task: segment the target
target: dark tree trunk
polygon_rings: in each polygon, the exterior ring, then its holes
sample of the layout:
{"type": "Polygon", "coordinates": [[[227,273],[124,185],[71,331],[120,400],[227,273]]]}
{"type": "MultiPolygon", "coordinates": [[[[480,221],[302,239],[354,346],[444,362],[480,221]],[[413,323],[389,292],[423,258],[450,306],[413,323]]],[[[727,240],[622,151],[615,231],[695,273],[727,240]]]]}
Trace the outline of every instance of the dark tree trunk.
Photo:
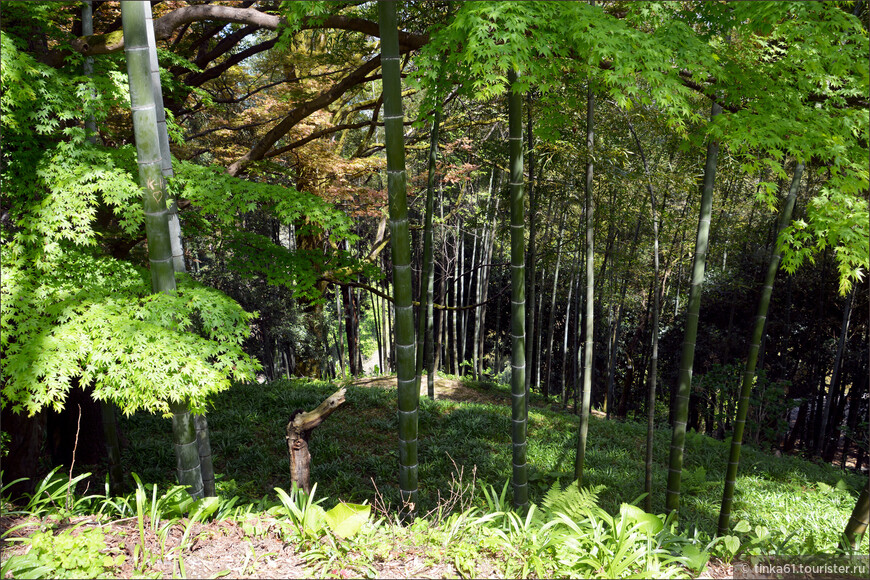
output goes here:
{"type": "Polygon", "coordinates": [[[52,464],[56,466],[62,465],[68,469],[73,460],[79,464],[98,464],[106,457],[105,438],[103,430],[101,405],[77,384],[73,384],[68,394],[64,408],[61,412],[47,411],[46,420],[47,447],[51,454],[52,464]]]}
{"type": "Polygon", "coordinates": [[[850,321],[851,312],[857,288],[853,286],[853,289],[845,307],[842,324],[834,365],[832,376],[822,409],[820,425],[818,432],[818,438],[816,442],[815,452],[820,455],[824,449],[828,439],[830,430],[833,423],[830,419],[831,408],[841,380],[843,355],[850,321]]]}
{"type": "Polygon", "coordinates": [[[701,400],[699,396],[693,393],[689,395],[688,412],[688,416],[686,430],[690,431],[692,430],[699,431],[701,416],[701,400]]]}
{"type": "Polygon", "coordinates": [[[631,352],[626,352],[626,367],[625,376],[623,380],[623,386],[618,406],[617,413],[617,417],[625,418],[628,412],[629,401],[632,395],[631,392],[634,381],[634,371],[635,369],[631,355],[631,352]]]}
{"type": "Polygon", "coordinates": [[[263,354],[263,370],[267,378],[270,382],[274,380],[275,376],[274,375],[275,364],[274,357],[274,342],[267,329],[265,324],[259,324],[263,354]]]}
{"type": "Polygon", "coordinates": [[[866,392],[868,387],[868,376],[866,367],[858,373],[862,376],[856,390],[854,383],[849,393],[849,401],[848,405],[849,409],[848,415],[846,423],[847,425],[846,436],[842,453],[841,468],[846,469],[848,457],[853,440],[851,436],[855,431],[859,416],[859,410],[862,404],[861,397],[866,392]]]}
{"type": "Polygon", "coordinates": [[[800,434],[804,433],[809,407],[809,401],[804,401],[799,407],[798,413],[794,425],[785,439],[782,448],[783,453],[787,453],[793,450],[800,434]]]}
{"type": "Polygon", "coordinates": [[[345,327],[348,344],[348,360],[350,375],[357,376],[361,374],[361,367],[359,363],[360,355],[358,329],[359,331],[359,315],[354,298],[354,293],[351,287],[344,285],[341,290],[344,307],[345,327]]]}
{"type": "MultiPolygon", "coordinates": [[[[531,95],[527,99],[527,133],[528,149],[527,153],[528,177],[527,190],[526,194],[529,200],[529,237],[526,261],[526,292],[527,306],[525,314],[526,318],[525,324],[526,330],[525,359],[533,368],[534,362],[533,341],[536,324],[534,307],[536,298],[535,286],[536,274],[536,241],[538,194],[534,184],[534,138],[531,95]]],[[[532,376],[528,367],[524,376],[526,396],[528,400],[532,376]]]]}
{"type": "Polygon", "coordinates": [[[15,501],[27,494],[33,493],[38,475],[39,454],[42,447],[46,421],[45,411],[30,417],[23,413],[13,413],[8,406],[2,410],[2,431],[11,437],[6,445],[8,452],[3,461],[2,480],[0,487],[4,486],[22,477],[27,479],[11,486],[6,492],[8,497],[15,501]]]}

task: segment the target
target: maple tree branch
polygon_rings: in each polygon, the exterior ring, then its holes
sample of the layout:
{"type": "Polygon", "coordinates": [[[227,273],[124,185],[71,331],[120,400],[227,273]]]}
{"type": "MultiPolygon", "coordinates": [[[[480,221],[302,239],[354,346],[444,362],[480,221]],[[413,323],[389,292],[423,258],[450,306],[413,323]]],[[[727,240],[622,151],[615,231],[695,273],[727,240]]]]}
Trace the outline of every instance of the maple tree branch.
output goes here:
{"type": "Polygon", "coordinates": [[[190,140],[205,136],[217,131],[224,130],[237,131],[257,127],[275,121],[281,117],[274,117],[266,120],[248,123],[248,124],[237,126],[222,125],[217,127],[207,129],[191,135],[187,135],[183,138],[186,140],[190,140]]]}
{"type": "Polygon", "coordinates": [[[197,55],[193,62],[200,68],[205,68],[207,64],[212,62],[232,49],[248,36],[261,29],[255,25],[248,25],[226,36],[218,42],[216,46],[209,52],[197,55]]]}
{"type": "Polygon", "coordinates": [[[199,86],[210,80],[216,78],[233,66],[254,55],[273,48],[278,41],[278,37],[265,41],[233,55],[218,65],[211,67],[199,73],[193,73],[185,79],[185,84],[192,86],[199,86]]]}
{"type": "Polygon", "coordinates": [[[239,97],[227,98],[218,98],[212,92],[207,90],[213,97],[214,103],[227,104],[237,104],[258,93],[269,88],[271,88],[284,83],[294,82],[298,80],[297,78],[290,79],[284,78],[277,81],[271,82],[249,91],[249,92],[239,97]]]}
{"type": "Polygon", "coordinates": [[[311,141],[326,135],[343,130],[360,128],[370,125],[367,120],[362,122],[341,124],[314,132],[307,136],[291,144],[272,150],[263,157],[270,158],[275,157],[299,147],[311,141]]]}
{"type": "Polygon", "coordinates": [[[297,76],[290,78],[286,78],[273,82],[264,85],[252,90],[246,94],[240,97],[229,99],[214,98],[214,102],[224,104],[235,104],[241,102],[250,97],[264,90],[278,85],[284,83],[292,83],[304,80],[326,77],[352,70],[349,68],[345,68],[317,74],[305,75],[301,77],[297,76]]]}
{"type": "MultiPolygon", "coordinates": [[[[155,39],[160,40],[169,39],[177,28],[199,21],[216,21],[251,25],[268,30],[278,30],[282,23],[280,16],[265,13],[253,8],[242,8],[229,6],[201,4],[181,7],[154,20],[155,39]]],[[[334,29],[360,32],[373,37],[380,37],[378,23],[369,20],[338,15],[334,15],[322,20],[314,18],[304,18],[300,30],[323,29],[334,29]]],[[[120,30],[112,33],[83,36],[71,41],[72,48],[86,56],[116,52],[124,49],[123,36],[120,30]]],[[[429,34],[417,34],[399,31],[399,44],[405,51],[418,49],[429,41],[429,34]]]]}
{"type": "Polygon", "coordinates": [[[229,174],[235,176],[242,172],[251,162],[263,159],[275,143],[290,131],[297,124],[303,119],[332,103],[348,90],[359,83],[370,72],[380,66],[380,54],[367,61],[339,82],[315,97],[297,106],[279,123],[268,132],[242,157],[231,164],[227,170],[229,174]]]}
{"type": "MultiPolygon", "coordinates": [[[[278,30],[282,25],[281,17],[249,7],[238,7],[204,4],[180,7],[154,20],[155,35],[157,40],[169,39],[176,29],[197,21],[215,21],[246,24],[269,30],[278,30]]],[[[339,15],[332,15],[322,20],[313,18],[304,18],[299,30],[330,29],[360,32],[373,37],[380,37],[378,24],[370,20],[339,15]]],[[[113,32],[79,37],[71,42],[72,48],[86,56],[116,52],[123,49],[123,34],[119,29],[113,32]]],[[[715,79],[696,80],[690,72],[684,70],[679,72],[682,83],[687,87],[717,102],[726,110],[737,113],[742,106],[722,103],[719,97],[712,92],[710,84],[715,84],[715,79]]],[[[399,30],[400,49],[404,52],[421,48],[429,41],[429,35],[411,33],[399,30]]],[[[867,108],[868,100],[860,96],[843,98],[848,107],[867,108]]],[[[825,95],[812,94],[807,97],[808,102],[825,102],[831,98],[825,95]]],[[[614,67],[612,61],[602,60],[597,67],[603,70],[610,70],[614,67]]]]}

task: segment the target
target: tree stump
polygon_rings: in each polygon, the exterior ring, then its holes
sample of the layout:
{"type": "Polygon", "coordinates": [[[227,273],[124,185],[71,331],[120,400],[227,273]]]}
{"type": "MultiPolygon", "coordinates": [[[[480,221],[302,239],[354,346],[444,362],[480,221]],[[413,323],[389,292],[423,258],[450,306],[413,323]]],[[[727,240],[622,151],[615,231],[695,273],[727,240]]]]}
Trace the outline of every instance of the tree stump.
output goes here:
{"type": "Polygon", "coordinates": [[[286,428],[290,467],[291,481],[296,483],[298,488],[302,489],[305,493],[310,493],[310,479],[311,457],[309,450],[308,442],[311,432],[345,401],[346,388],[341,388],[325,400],[313,411],[305,412],[299,409],[292,414],[286,428]]]}

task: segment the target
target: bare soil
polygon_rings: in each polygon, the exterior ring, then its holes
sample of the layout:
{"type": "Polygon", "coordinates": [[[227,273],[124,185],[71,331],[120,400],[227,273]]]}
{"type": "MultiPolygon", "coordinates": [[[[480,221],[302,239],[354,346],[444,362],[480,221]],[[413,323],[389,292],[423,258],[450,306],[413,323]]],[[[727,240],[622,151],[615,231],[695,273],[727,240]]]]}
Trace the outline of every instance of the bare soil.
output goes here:
{"type": "MultiPolygon", "coordinates": [[[[486,392],[470,388],[464,385],[458,380],[438,377],[434,382],[435,399],[447,399],[459,402],[490,403],[497,403],[502,402],[508,398],[497,392],[486,392]]],[[[367,377],[353,381],[351,385],[362,387],[372,387],[392,389],[397,388],[397,376],[379,376],[377,377],[367,377]]],[[[428,395],[428,387],[424,377],[420,390],[421,398],[428,395]]]]}

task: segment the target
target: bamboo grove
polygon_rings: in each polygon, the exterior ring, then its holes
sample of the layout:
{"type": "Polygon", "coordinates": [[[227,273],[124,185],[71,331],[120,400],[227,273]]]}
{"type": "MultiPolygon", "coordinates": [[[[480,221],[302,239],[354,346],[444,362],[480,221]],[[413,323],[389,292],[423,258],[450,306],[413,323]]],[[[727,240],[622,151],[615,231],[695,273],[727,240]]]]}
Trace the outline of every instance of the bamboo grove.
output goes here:
{"type": "MultiPolygon", "coordinates": [[[[106,420],[109,441],[114,410],[172,415],[179,480],[195,495],[215,493],[206,412],[211,396],[236,382],[295,375],[333,379],[396,373],[398,500],[413,515],[430,490],[418,478],[421,394],[435,398],[438,373],[510,385],[513,502],[520,511],[531,502],[527,451],[537,435],[527,422],[531,398],[579,417],[573,475],[583,485],[591,413],[646,423],[644,472],[637,475],[647,508],[679,513],[686,436],[693,431],[731,442],[719,534],[728,533],[742,444],[804,453],[860,470],[867,461],[868,92],[867,3],[381,2],[156,2],[14,2],[3,2],[2,390],[4,424],[22,449],[40,438],[40,421],[60,421],[75,399],[106,420]],[[654,434],[663,430],[671,439],[668,465],[653,465],[654,434]],[[652,485],[658,471],[667,472],[664,488],[652,485]]],[[[844,536],[853,542],[867,526],[866,489],[844,536]]],[[[21,456],[19,474],[32,473],[36,461],[21,456]]]]}

